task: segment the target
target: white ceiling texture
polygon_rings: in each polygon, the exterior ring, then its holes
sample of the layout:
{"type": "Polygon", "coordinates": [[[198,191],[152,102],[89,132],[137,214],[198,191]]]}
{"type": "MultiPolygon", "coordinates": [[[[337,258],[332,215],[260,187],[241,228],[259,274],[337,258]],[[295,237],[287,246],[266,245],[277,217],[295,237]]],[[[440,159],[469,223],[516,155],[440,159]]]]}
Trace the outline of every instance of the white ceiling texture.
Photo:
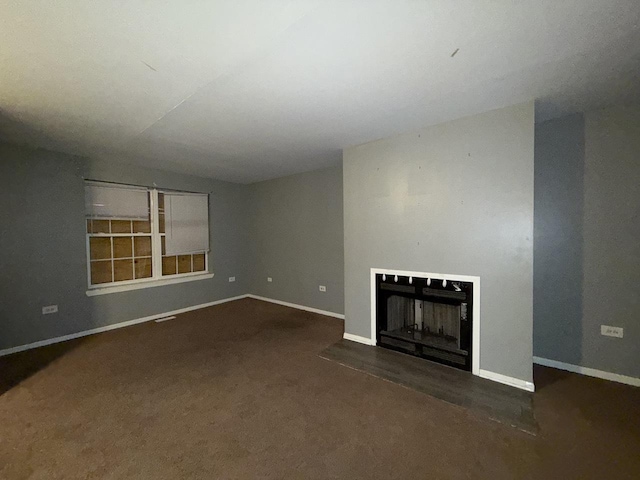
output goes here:
{"type": "Polygon", "coordinates": [[[475,113],[536,99],[538,120],[621,101],[636,101],[640,84],[640,0],[563,0],[285,1],[105,0],[9,1],[0,2],[0,130],[5,140],[139,165],[247,183],[339,163],[342,148],[475,113]]]}

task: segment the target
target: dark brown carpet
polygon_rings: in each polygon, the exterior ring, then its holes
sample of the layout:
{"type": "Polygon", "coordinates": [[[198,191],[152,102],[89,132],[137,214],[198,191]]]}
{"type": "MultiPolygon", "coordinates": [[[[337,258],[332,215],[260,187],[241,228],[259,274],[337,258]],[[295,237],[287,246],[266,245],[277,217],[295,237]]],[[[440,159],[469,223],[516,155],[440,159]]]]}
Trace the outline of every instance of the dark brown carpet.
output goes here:
{"type": "Polygon", "coordinates": [[[0,359],[0,479],[105,478],[109,479],[250,478],[348,479],[409,478],[542,478],[640,478],[640,389],[548,369],[536,368],[537,391],[532,402],[540,434],[533,436],[446,402],[320,358],[318,353],[341,338],[342,321],[254,300],[242,300],[182,315],[170,322],[145,324],[0,359]]]}

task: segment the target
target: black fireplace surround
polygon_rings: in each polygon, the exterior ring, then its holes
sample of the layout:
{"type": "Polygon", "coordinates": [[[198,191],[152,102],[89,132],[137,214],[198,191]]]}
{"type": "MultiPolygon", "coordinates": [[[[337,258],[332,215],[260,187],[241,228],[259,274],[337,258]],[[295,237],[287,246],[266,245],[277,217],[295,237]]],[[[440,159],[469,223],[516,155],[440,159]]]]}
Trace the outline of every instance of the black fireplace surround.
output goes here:
{"type": "Polygon", "coordinates": [[[376,282],[377,310],[376,314],[377,332],[377,345],[421,357],[468,371],[472,368],[473,283],[439,279],[376,274],[376,282]]]}

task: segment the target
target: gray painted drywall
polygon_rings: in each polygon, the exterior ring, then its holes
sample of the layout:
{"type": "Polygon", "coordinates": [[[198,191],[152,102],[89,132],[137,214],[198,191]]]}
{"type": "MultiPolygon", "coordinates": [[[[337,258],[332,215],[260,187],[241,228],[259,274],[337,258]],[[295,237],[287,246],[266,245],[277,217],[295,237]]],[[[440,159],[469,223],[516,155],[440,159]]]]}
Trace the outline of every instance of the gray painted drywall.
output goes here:
{"type": "Polygon", "coordinates": [[[640,282],[640,121],[640,106],[628,107],[612,107],[546,122],[536,127],[535,188],[534,310],[534,354],[540,357],[604,371],[640,378],[640,349],[637,344],[640,333],[640,293],[636,287],[640,282]],[[599,329],[602,324],[624,327],[623,339],[602,336],[599,329]]]}
{"type": "Polygon", "coordinates": [[[251,293],[257,295],[337,313],[344,313],[344,253],[342,183],[342,167],[339,166],[257,183],[249,185],[249,202],[251,213],[250,239],[252,266],[252,276],[251,293]],[[319,284],[328,288],[324,293],[319,291],[319,284]],[[274,280],[269,284],[266,277],[270,277],[274,280]]]}
{"type": "Polygon", "coordinates": [[[640,377],[640,278],[640,107],[617,107],[585,113],[584,235],[582,365],[625,375],[640,377]],[[600,336],[600,324],[624,327],[624,339],[600,336]]]}
{"type": "Polygon", "coordinates": [[[532,381],[534,117],[533,102],[460,119],[416,132],[346,149],[344,155],[345,284],[345,332],[370,338],[370,267],[481,276],[481,345],[480,368],[526,381],[532,381]]]}
{"type": "Polygon", "coordinates": [[[534,355],[577,365],[582,362],[582,313],[584,170],[584,116],[574,115],[535,125],[534,246],[534,355]]]}
{"type": "Polygon", "coordinates": [[[97,163],[86,159],[40,150],[33,150],[0,144],[0,190],[2,197],[0,204],[0,256],[2,268],[0,283],[0,349],[16,346],[243,294],[248,291],[246,244],[247,219],[246,186],[112,163],[97,163]],[[211,279],[87,298],[83,178],[210,193],[211,244],[210,269],[216,275],[211,279]],[[56,314],[42,316],[41,306],[57,303],[60,311],[56,314]],[[228,283],[228,276],[236,276],[236,283],[228,283]]]}

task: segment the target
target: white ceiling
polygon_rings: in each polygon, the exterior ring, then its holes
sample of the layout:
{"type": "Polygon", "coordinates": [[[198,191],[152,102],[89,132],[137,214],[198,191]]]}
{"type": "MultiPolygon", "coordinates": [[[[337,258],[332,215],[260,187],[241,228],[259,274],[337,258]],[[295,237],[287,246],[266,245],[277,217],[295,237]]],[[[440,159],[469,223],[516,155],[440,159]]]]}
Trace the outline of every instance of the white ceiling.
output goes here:
{"type": "Polygon", "coordinates": [[[5,139],[69,152],[239,182],[254,182],[338,163],[342,148],[475,113],[536,98],[538,120],[617,102],[636,100],[640,91],[640,2],[636,0],[563,0],[287,1],[234,0],[226,1],[56,0],[0,3],[0,130],[5,139]]]}

